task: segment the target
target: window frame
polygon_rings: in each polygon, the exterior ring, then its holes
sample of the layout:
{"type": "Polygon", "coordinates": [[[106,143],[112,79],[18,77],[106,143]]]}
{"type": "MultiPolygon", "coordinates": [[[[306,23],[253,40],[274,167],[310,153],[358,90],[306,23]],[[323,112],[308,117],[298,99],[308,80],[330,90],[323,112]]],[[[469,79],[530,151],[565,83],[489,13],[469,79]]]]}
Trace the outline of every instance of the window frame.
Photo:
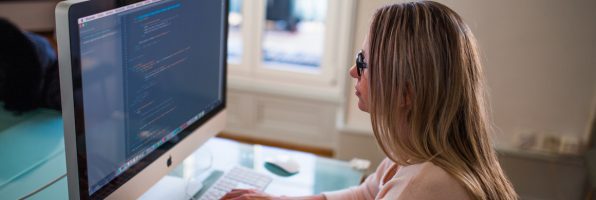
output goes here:
{"type": "Polygon", "coordinates": [[[242,4],[242,13],[243,19],[241,27],[242,59],[240,64],[229,63],[230,88],[244,90],[254,90],[272,93],[279,93],[279,90],[272,90],[268,84],[276,84],[296,92],[282,92],[286,94],[309,94],[305,91],[315,92],[310,97],[316,99],[339,99],[341,95],[341,89],[348,69],[352,59],[352,52],[353,25],[355,21],[355,0],[328,0],[325,22],[323,53],[319,73],[304,72],[300,70],[282,69],[267,67],[262,61],[262,44],[264,35],[265,16],[267,0],[244,0],[242,4]]]}

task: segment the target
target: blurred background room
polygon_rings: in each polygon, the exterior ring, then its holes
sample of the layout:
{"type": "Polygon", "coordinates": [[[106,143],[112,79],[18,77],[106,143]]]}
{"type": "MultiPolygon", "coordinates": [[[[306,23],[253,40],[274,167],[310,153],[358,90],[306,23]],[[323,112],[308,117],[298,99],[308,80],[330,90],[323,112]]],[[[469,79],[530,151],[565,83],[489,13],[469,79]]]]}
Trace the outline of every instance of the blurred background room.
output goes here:
{"type": "MultiPolygon", "coordinates": [[[[478,41],[488,86],[488,96],[494,130],[494,141],[503,167],[522,199],[533,200],[569,200],[596,199],[596,11],[596,0],[515,0],[493,1],[461,0],[437,0],[458,12],[471,28],[478,41]]],[[[228,54],[228,128],[218,136],[249,143],[262,144],[309,152],[324,156],[347,160],[355,158],[370,160],[374,167],[385,157],[375,141],[368,115],[358,110],[354,93],[354,81],[347,73],[368,31],[369,20],[375,9],[385,4],[398,1],[376,0],[231,0],[229,19],[228,54]]],[[[54,7],[58,0],[2,0],[0,4],[0,17],[10,20],[23,30],[46,36],[54,45],[54,7]]]]}

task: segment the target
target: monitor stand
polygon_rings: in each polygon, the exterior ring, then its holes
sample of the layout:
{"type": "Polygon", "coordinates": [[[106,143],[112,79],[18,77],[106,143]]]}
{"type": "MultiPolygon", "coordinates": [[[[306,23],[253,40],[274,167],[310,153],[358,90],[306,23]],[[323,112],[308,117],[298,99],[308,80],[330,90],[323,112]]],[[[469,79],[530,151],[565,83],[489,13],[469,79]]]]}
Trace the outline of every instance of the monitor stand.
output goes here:
{"type": "Polygon", "coordinates": [[[201,181],[193,181],[182,179],[184,178],[168,175],[164,177],[139,198],[141,200],[161,200],[165,199],[176,200],[187,200],[192,199],[192,195],[198,192],[203,186],[201,181]]]}
{"type": "Polygon", "coordinates": [[[209,151],[198,149],[200,150],[195,151],[167,175],[162,178],[139,198],[141,200],[161,200],[165,199],[174,200],[186,200],[193,199],[196,194],[203,189],[205,181],[212,179],[214,169],[212,168],[213,156],[209,151]]]}

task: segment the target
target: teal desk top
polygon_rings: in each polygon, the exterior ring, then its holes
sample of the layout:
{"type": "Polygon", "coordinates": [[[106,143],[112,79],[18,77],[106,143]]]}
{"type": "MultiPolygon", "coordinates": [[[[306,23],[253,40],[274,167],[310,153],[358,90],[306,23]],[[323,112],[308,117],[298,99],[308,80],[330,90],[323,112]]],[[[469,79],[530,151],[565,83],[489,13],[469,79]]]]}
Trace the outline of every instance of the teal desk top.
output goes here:
{"type": "MultiPolygon", "coordinates": [[[[274,179],[266,191],[271,194],[292,196],[313,194],[345,188],[359,184],[363,172],[351,168],[346,162],[316,156],[312,154],[265,146],[244,144],[229,140],[212,138],[170,173],[169,177],[187,177],[206,169],[210,172],[223,172],[235,165],[241,165],[269,175],[274,179]],[[298,161],[301,165],[301,170],[298,174],[288,177],[282,177],[269,172],[264,165],[265,160],[278,156],[288,156],[298,161]],[[206,160],[211,160],[209,166],[205,167],[206,160]]],[[[66,173],[62,121],[60,113],[52,110],[37,110],[17,117],[0,109],[0,184],[0,199],[17,199],[45,185],[66,173]]],[[[68,199],[66,178],[63,178],[30,198],[31,199],[68,199]]],[[[150,191],[161,191],[156,184],[150,191]]]]}
{"type": "MultiPolygon", "coordinates": [[[[62,121],[60,112],[50,110],[41,109],[18,116],[12,114],[5,111],[0,111],[0,158],[3,162],[0,165],[0,199],[17,199],[45,185],[56,178],[61,176],[66,173],[62,121]]],[[[50,194],[49,191],[45,199],[63,199],[67,197],[64,193],[50,194]]],[[[57,185],[53,187],[62,187],[57,185]]]]}

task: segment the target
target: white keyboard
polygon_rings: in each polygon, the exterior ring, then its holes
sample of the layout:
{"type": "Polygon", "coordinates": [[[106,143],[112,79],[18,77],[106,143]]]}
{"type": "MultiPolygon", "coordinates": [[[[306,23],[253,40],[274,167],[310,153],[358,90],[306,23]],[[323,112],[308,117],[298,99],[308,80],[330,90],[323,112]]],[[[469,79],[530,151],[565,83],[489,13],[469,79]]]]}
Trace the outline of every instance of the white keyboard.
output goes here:
{"type": "Polygon", "coordinates": [[[218,200],[233,189],[253,189],[257,190],[262,191],[272,182],[272,178],[264,174],[260,173],[248,168],[239,166],[235,166],[235,167],[218,179],[198,200],[218,200]]]}

